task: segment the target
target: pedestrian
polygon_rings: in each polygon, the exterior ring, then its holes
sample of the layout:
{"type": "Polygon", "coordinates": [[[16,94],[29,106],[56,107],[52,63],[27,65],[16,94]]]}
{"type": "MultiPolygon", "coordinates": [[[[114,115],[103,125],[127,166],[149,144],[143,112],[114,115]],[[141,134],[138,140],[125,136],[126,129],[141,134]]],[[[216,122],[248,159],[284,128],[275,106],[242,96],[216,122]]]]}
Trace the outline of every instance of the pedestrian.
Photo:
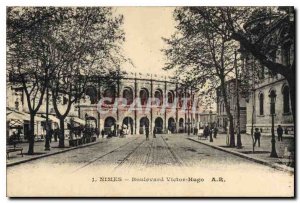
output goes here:
{"type": "Polygon", "coordinates": [[[210,131],[208,126],[205,126],[204,130],[203,134],[204,132],[204,136],[207,140],[208,135],[209,137],[210,131]]]}
{"type": "Polygon", "coordinates": [[[288,135],[288,131],[289,132],[287,127],[286,129],[285,127],[285,134],[288,135]]]}
{"type": "Polygon", "coordinates": [[[53,131],[54,137],[54,141],[57,142],[58,134],[58,128],[54,129],[54,133],[53,131]]]}
{"type": "Polygon", "coordinates": [[[53,135],[53,130],[54,129],[50,128],[49,133],[49,142],[51,143],[53,135]]]}
{"type": "Polygon", "coordinates": [[[278,141],[282,141],[283,130],[281,126],[282,125],[278,125],[277,131],[278,137],[278,141]]]}
{"type": "Polygon", "coordinates": [[[149,140],[149,127],[147,126],[145,126],[146,141],[147,140],[149,140]]]}
{"type": "Polygon", "coordinates": [[[103,128],[101,131],[101,135],[103,139],[105,134],[104,130],[103,128]]]}
{"type": "Polygon", "coordinates": [[[99,135],[100,133],[98,128],[96,128],[95,131],[97,138],[99,138],[99,135]]]}
{"type": "Polygon", "coordinates": [[[215,126],[213,130],[214,136],[215,139],[217,136],[218,130],[219,129],[215,126]]]}
{"type": "Polygon", "coordinates": [[[156,138],[156,134],[157,130],[156,126],[154,126],[153,133],[153,138],[156,138]]]}
{"type": "Polygon", "coordinates": [[[255,138],[254,144],[253,144],[255,148],[256,142],[258,142],[258,147],[260,147],[260,140],[261,134],[258,128],[255,128],[254,138],[255,138]]]}
{"type": "Polygon", "coordinates": [[[13,144],[15,149],[16,145],[17,139],[17,134],[15,130],[13,130],[13,132],[10,138],[10,144],[13,144]]]}

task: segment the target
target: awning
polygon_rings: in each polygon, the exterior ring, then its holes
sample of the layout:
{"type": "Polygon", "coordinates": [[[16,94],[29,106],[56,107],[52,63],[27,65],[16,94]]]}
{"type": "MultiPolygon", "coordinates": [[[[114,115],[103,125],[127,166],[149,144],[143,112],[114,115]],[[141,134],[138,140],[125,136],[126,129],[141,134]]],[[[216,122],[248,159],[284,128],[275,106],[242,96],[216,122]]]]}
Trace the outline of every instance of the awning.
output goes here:
{"type": "MultiPolygon", "coordinates": [[[[8,110],[6,116],[7,114],[6,118],[8,122],[9,121],[12,125],[21,125],[25,122],[23,121],[30,121],[30,114],[17,111],[13,110],[8,110]]],[[[34,117],[34,121],[39,122],[44,121],[45,119],[37,115],[34,117]]]]}
{"type": "Polygon", "coordinates": [[[82,125],[85,125],[86,124],[85,120],[81,119],[77,117],[72,117],[73,121],[82,125]]]}
{"type": "Polygon", "coordinates": [[[29,121],[30,119],[30,118],[29,114],[25,114],[20,112],[14,111],[10,111],[12,112],[7,112],[7,116],[6,117],[8,121],[15,120],[22,120],[20,121],[24,120],[29,121]]]}
{"type": "MultiPolygon", "coordinates": [[[[52,122],[59,123],[60,121],[57,117],[52,115],[48,115],[48,119],[52,121],[52,122]]],[[[42,116],[44,119],[45,120],[46,119],[46,115],[44,113],[42,116]]]]}
{"type": "Polygon", "coordinates": [[[49,119],[53,121],[54,122],[59,123],[60,121],[58,118],[52,115],[49,115],[49,119]]]}
{"type": "Polygon", "coordinates": [[[67,117],[65,120],[65,122],[69,123],[74,122],[81,125],[85,125],[86,124],[85,120],[81,119],[77,117],[67,117]]]}

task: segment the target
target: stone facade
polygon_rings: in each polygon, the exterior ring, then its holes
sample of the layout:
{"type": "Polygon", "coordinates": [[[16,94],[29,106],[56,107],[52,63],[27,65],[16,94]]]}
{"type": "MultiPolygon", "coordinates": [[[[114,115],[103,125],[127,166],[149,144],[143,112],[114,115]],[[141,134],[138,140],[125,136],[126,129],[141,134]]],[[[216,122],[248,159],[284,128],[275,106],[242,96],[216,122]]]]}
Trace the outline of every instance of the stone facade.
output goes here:
{"type": "Polygon", "coordinates": [[[86,93],[87,101],[78,101],[77,106],[79,117],[83,120],[86,116],[95,118],[100,130],[108,131],[113,128],[112,125],[115,125],[118,129],[122,126],[126,125],[130,134],[144,134],[146,122],[150,129],[151,134],[153,131],[155,125],[159,133],[182,132],[186,132],[193,127],[199,126],[200,122],[200,115],[198,112],[198,108],[193,111],[191,106],[183,111],[178,101],[176,108],[171,109],[176,99],[179,101],[183,98],[186,97],[193,99],[195,96],[195,92],[192,88],[185,89],[179,88],[180,84],[165,77],[160,77],[153,75],[135,74],[131,74],[117,82],[117,85],[111,89],[104,87],[100,87],[95,84],[90,86],[95,94],[86,93]],[[115,103],[107,104],[100,106],[105,113],[102,113],[97,109],[100,99],[106,96],[111,96],[114,95],[113,98],[126,98],[129,103],[125,104],[115,103]],[[144,102],[145,98],[162,98],[164,102],[147,110],[147,102],[144,102]],[[131,101],[137,98],[141,99],[141,105],[131,109],[132,105],[131,101]],[[169,104],[165,111],[161,111],[165,103],[169,104]]]}
{"type": "Polygon", "coordinates": [[[272,124],[271,122],[272,118],[271,116],[270,99],[269,94],[270,96],[271,91],[275,91],[276,95],[275,108],[275,115],[274,120],[275,130],[278,125],[282,126],[286,134],[294,135],[294,130],[293,117],[291,111],[291,106],[287,81],[280,75],[270,76],[266,78],[260,80],[258,84],[255,85],[254,91],[249,98],[249,102],[247,104],[247,133],[251,133],[252,123],[252,119],[254,128],[259,128],[263,135],[271,135],[271,128],[272,124]],[[252,118],[253,105],[254,103],[254,113],[252,118]]]}

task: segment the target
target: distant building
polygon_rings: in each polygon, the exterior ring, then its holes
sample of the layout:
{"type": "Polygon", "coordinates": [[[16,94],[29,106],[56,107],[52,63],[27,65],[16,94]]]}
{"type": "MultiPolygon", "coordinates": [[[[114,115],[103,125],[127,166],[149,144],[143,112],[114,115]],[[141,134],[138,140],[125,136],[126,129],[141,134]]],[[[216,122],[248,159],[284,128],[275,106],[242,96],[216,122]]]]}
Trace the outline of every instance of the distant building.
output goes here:
{"type": "Polygon", "coordinates": [[[156,75],[144,74],[139,73],[139,74],[130,73],[110,87],[105,86],[101,86],[96,81],[89,84],[86,90],[85,97],[82,101],[79,101],[76,105],[79,117],[83,119],[87,116],[95,119],[100,127],[100,130],[104,129],[107,133],[113,129],[119,129],[124,127],[128,130],[129,134],[144,134],[145,128],[149,128],[149,132],[152,134],[155,126],[158,133],[177,133],[188,132],[188,129],[198,125],[200,121],[197,112],[192,110],[192,102],[187,106],[185,110],[182,111],[183,99],[187,98],[193,101],[195,97],[195,89],[191,88],[182,88],[178,82],[165,77],[161,77],[156,75]],[[111,101],[101,105],[101,107],[106,113],[99,112],[99,106],[97,106],[100,100],[105,97],[111,98],[111,101]],[[155,98],[160,100],[159,104],[152,106],[147,112],[146,110],[150,98],[155,98]],[[115,105],[116,98],[126,98],[128,103],[115,105]],[[141,105],[130,110],[131,105],[136,99],[140,99],[141,105]],[[165,111],[161,111],[164,105],[168,104],[165,111]],[[177,99],[177,106],[172,109],[177,99]]]}

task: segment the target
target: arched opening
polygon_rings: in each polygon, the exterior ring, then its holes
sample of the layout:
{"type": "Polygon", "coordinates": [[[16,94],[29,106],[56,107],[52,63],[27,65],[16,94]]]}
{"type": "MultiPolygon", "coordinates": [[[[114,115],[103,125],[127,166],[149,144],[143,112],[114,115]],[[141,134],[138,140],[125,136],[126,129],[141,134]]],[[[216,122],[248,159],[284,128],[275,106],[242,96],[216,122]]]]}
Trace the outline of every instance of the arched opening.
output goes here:
{"type": "Polygon", "coordinates": [[[114,104],[115,98],[115,88],[111,87],[111,88],[106,89],[103,94],[104,99],[105,98],[109,98],[111,99],[110,101],[106,100],[103,102],[106,104],[114,104]]]}
{"type": "Polygon", "coordinates": [[[107,117],[104,122],[104,130],[106,134],[111,135],[111,134],[114,135],[116,134],[116,120],[112,117],[107,117]]]}
{"type": "Polygon", "coordinates": [[[259,113],[260,115],[264,115],[264,95],[261,93],[259,96],[259,113]]]}
{"type": "Polygon", "coordinates": [[[126,117],[123,119],[122,128],[124,131],[124,133],[128,135],[129,134],[133,134],[133,119],[130,117],[126,117]]]}
{"type": "Polygon", "coordinates": [[[86,88],[85,95],[87,95],[89,97],[91,105],[92,104],[96,104],[97,102],[97,91],[95,87],[90,86],[86,88]]]}
{"type": "Polygon", "coordinates": [[[149,95],[149,93],[147,89],[146,88],[142,88],[140,91],[140,95],[141,105],[146,105],[148,101],[149,95]]]}
{"type": "Polygon", "coordinates": [[[284,86],[282,93],[283,93],[283,112],[286,113],[290,113],[290,95],[289,88],[288,86],[284,86]]]}
{"type": "Polygon", "coordinates": [[[168,98],[168,103],[171,104],[174,102],[174,92],[173,91],[169,91],[167,96],[168,98]]]}
{"type": "Polygon", "coordinates": [[[128,87],[124,89],[123,94],[123,98],[124,98],[126,102],[125,104],[128,105],[132,104],[133,100],[133,92],[131,88],[128,87]]]}
{"type": "Polygon", "coordinates": [[[156,104],[157,106],[161,106],[163,103],[163,94],[162,90],[158,89],[155,91],[155,92],[154,96],[156,100],[156,104]]]}
{"type": "Polygon", "coordinates": [[[190,93],[186,93],[187,106],[190,107],[191,107],[192,103],[192,99],[190,93]]]}
{"type": "Polygon", "coordinates": [[[179,93],[179,99],[178,97],[179,101],[178,104],[179,102],[179,107],[182,107],[184,102],[185,97],[183,92],[179,93]]]}
{"type": "Polygon", "coordinates": [[[170,117],[168,120],[168,129],[171,133],[175,133],[176,131],[176,123],[173,117],[170,117]]]}
{"type": "Polygon", "coordinates": [[[140,124],[139,133],[141,134],[145,134],[146,127],[147,128],[149,128],[149,119],[146,117],[142,117],[140,120],[140,124]]]}
{"type": "Polygon", "coordinates": [[[155,123],[156,133],[158,134],[162,134],[163,132],[163,119],[160,117],[159,117],[155,119],[155,123]]]}

